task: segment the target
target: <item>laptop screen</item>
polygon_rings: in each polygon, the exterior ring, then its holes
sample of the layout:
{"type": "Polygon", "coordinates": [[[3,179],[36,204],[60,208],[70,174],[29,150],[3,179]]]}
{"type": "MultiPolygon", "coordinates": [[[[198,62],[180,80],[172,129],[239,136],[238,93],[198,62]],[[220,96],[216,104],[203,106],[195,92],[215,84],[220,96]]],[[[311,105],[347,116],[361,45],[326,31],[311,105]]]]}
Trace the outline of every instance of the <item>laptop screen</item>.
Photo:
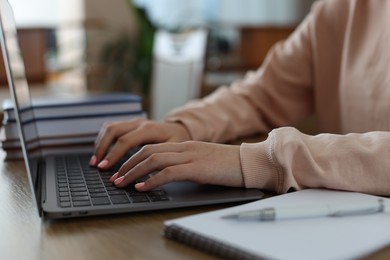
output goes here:
{"type": "Polygon", "coordinates": [[[13,100],[17,124],[19,131],[21,146],[25,161],[31,187],[33,187],[34,196],[39,210],[37,187],[38,183],[37,168],[33,167],[34,161],[37,162],[30,153],[34,147],[37,151],[38,139],[37,130],[34,119],[33,111],[31,108],[31,102],[28,84],[26,78],[24,62],[20,50],[15,21],[12,8],[8,2],[8,0],[0,0],[0,26],[1,30],[0,39],[1,46],[5,68],[12,99],[13,100]]]}

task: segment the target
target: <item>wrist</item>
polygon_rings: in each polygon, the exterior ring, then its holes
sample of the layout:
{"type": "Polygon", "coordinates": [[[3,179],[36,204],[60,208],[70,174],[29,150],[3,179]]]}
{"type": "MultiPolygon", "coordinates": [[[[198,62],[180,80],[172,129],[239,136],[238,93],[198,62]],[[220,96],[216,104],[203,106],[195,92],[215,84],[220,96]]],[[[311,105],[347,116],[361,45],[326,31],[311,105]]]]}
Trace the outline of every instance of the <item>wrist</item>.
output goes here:
{"type": "Polygon", "coordinates": [[[179,121],[175,122],[165,122],[176,129],[175,130],[175,131],[182,141],[186,141],[193,140],[192,135],[191,137],[191,133],[189,130],[186,125],[179,121]]]}

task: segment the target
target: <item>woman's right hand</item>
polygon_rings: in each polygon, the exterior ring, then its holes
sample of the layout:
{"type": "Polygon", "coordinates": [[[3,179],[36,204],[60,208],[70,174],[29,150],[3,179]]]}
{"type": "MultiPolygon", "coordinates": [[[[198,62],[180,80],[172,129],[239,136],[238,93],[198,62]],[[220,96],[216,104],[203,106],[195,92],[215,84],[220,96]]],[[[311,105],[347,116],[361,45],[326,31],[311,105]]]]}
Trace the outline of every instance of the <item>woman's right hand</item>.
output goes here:
{"type": "Polygon", "coordinates": [[[120,122],[111,122],[105,123],[99,133],[95,142],[95,152],[90,161],[90,166],[96,166],[102,169],[108,169],[117,163],[126,153],[130,149],[141,145],[168,142],[180,142],[192,140],[190,134],[184,125],[177,123],[157,122],[144,119],[136,119],[132,121],[120,122]],[[110,148],[113,143],[112,149],[110,148]]]}

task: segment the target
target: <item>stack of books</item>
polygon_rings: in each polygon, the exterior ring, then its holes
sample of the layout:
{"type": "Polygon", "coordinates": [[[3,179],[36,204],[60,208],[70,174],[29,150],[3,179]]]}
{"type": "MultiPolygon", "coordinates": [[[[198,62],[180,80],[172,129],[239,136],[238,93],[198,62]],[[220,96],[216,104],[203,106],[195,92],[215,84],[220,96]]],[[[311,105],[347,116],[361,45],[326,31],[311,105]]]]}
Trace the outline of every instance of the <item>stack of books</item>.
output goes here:
{"type": "MultiPolygon", "coordinates": [[[[94,146],[94,142],[99,131],[105,122],[127,121],[137,118],[145,118],[146,115],[142,108],[142,99],[138,96],[126,93],[111,93],[109,94],[104,94],[75,97],[44,97],[32,99],[32,106],[23,109],[22,114],[26,136],[27,146],[35,153],[44,155],[49,154],[70,152],[93,151],[94,146]]],[[[6,159],[18,159],[23,157],[21,151],[18,128],[17,128],[14,108],[11,100],[5,100],[3,103],[3,126],[0,134],[2,147],[6,154],[6,159]]]]}

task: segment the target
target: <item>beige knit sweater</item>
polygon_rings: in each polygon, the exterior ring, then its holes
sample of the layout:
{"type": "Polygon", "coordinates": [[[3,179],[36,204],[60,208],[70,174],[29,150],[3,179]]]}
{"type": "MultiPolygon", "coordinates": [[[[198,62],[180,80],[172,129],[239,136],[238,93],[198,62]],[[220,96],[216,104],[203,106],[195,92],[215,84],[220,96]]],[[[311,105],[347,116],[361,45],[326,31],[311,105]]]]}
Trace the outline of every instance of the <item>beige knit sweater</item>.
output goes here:
{"type": "Polygon", "coordinates": [[[178,109],[169,114],[165,120],[183,123],[189,130],[194,140],[222,142],[257,133],[269,133],[266,141],[254,144],[242,144],[240,152],[242,170],[246,188],[252,187],[284,193],[291,189],[299,189],[319,187],[365,192],[375,194],[390,195],[390,131],[390,93],[390,0],[323,0],[315,3],[310,13],[297,29],[286,41],[278,43],[270,52],[264,64],[255,72],[251,72],[242,80],[234,83],[228,87],[221,87],[213,94],[202,100],[193,101],[183,108],[178,109]],[[313,114],[317,117],[322,134],[314,136],[306,135],[291,127],[313,114]]]}

